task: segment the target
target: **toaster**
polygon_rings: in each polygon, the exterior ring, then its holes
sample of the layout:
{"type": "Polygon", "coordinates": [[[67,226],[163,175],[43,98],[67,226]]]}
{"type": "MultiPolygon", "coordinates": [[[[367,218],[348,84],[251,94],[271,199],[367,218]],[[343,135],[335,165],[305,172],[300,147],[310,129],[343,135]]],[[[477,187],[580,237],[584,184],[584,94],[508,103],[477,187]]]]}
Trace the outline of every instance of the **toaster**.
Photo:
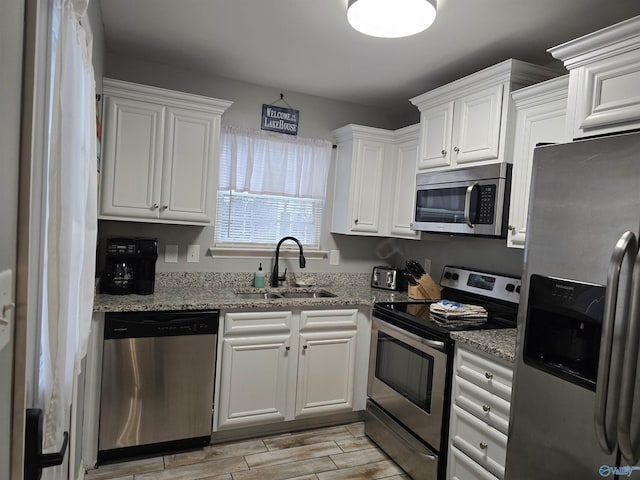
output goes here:
{"type": "Polygon", "coordinates": [[[407,274],[405,269],[387,266],[374,266],[373,269],[371,279],[371,287],[389,290],[402,291],[407,289],[407,274]]]}

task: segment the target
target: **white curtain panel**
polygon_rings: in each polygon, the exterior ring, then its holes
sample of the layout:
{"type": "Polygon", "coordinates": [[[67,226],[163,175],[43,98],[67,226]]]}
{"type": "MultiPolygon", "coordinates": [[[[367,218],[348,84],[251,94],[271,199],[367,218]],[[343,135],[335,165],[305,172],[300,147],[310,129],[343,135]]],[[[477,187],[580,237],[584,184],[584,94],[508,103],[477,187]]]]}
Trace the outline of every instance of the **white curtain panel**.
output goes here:
{"type": "MultiPolygon", "coordinates": [[[[60,449],[64,431],[68,429],[74,375],[78,372],[81,359],[85,355],[91,321],[94,289],[97,224],[97,181],[95,87],[92,63],[92,35],[86,12],[89,0],[56,0],[53,30],[53,74],[48,180],[47,219],[45,245],[45,276],[43,288],[43,312],[40,345],[39,380],[39,404],[44,405],[44,446],[46,450],[60,449]]],[[[44,470],[44,478],[55,478],[61,475],[60,468],[44,470]]]]}
{"type": "Polygon", "coordinates": [[[241,192],[304,198],[324,199],[331,156],[331,143],[323,140],[293,137],[288,135],[276,135],[245,131],[229,127],[223,127],[221,135],[221,157],[219,173],[219,190],[230,190],[241,192]]]}

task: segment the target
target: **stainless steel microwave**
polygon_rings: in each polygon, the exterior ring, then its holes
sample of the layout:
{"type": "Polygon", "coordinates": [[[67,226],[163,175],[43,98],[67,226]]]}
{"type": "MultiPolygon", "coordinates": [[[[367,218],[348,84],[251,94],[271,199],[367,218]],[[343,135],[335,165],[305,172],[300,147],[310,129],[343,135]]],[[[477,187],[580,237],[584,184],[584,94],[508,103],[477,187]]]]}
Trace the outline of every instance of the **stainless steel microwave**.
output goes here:
{"type": "Polygon", "coordinates": [[[418,173],[416,179],[416,199],[414,217],[412,228],[418,231],[441,233],[473,235],[489,237],[506,237],[511,181],[511,164],[503,163],[492,164],[434,172],[418,173]]]}

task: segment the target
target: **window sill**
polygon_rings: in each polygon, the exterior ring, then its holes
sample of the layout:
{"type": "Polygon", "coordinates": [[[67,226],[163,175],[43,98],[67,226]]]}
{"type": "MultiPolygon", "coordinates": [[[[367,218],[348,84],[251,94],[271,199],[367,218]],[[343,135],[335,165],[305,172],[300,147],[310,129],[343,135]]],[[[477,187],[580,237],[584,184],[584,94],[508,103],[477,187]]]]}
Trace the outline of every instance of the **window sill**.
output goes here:
{"type": "MultiPolygon", "coordinates": [[[[206,254],[215,258],[271,258],[275,256],[275,246],[269,249],[261,248],[233,247],[209,247],[206,254]]],[[[308,260],[319,260],[328,259],[329,255],[329,251],[317,250],[304,250],[304,257],[308,260]]],[[[280,258],[297,258],[299,254],[298,248],[285,247],[281,247],[279,254],[280,258]]]]}

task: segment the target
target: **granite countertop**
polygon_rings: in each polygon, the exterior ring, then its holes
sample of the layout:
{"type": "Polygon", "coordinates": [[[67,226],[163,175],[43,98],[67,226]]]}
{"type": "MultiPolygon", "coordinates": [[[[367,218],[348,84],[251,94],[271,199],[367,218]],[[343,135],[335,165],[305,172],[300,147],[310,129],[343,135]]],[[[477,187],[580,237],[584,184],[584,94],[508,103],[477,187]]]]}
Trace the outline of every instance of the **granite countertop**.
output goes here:
{"type": "Polygon", "coordinates": [[[457,342],[468,345],[507,361],[513,363],[515,359],[516,339],[516,333],[517,329],[513,328],[503,329],[481,330],[452,332],[452,338],[457,342]]]}
{"type": "Polygon", "coordinates": [[[374,302],[389,301],[405,301],[409,298],[403,293],[371,288],[368,283],[369,275],[356,274],[337,277],[322,277],[315,287],[297,287],[293,285],[277,288],[251,288],[251,277],[246,274],[219,276],[199,276],[185,273],[181,278],[174,275],[169,279],[157,278],[155,292],[150,295],[119,295],[97,294],[94,300],[93,312],[119,312],[220,309],[226,310],[266,308],[284,308],[328,306],[372,306],[374,302]],[[258,293],[290,291],[299,292],[316,292],[321,290],[329,291],[336,296],[329,297],[309,298],[289,298],[249,299],[238,297],[237,292],[249,292],[258,293]]]}
{"type": "MultiPolygon", "coordinates": [[[[297,279],[292,274],[289,285],[277,289],[269,287],[260,289],[252,287],[252,273],[164,273],[156,276],[156,284],[155,293],[150,295],[119,295],[97,294],[94,300],[93,312],[121,312],[219,309],[224,310],[351,306],[372,306],[375,302],[402,301],[412,300],[404,293],[371,288],[369,284],[370,278],[369,274],[326,274],[315,273],[311,277],[298,274],[297,279]],[[280,292],[284,291],[309,292],[324,290],[331,292],[334,297],[302,298],[250,299],[238,297],[237,292],[280,292]],[[297,287],[296,283],[314,283],[313,287],[297,287]]],[[[516,329],[502,329],[500,330],[481,330],[462,332],[452,332],[452,337],[455,341],[466,344],[510,362],[515,360],[516,329]]]]}

